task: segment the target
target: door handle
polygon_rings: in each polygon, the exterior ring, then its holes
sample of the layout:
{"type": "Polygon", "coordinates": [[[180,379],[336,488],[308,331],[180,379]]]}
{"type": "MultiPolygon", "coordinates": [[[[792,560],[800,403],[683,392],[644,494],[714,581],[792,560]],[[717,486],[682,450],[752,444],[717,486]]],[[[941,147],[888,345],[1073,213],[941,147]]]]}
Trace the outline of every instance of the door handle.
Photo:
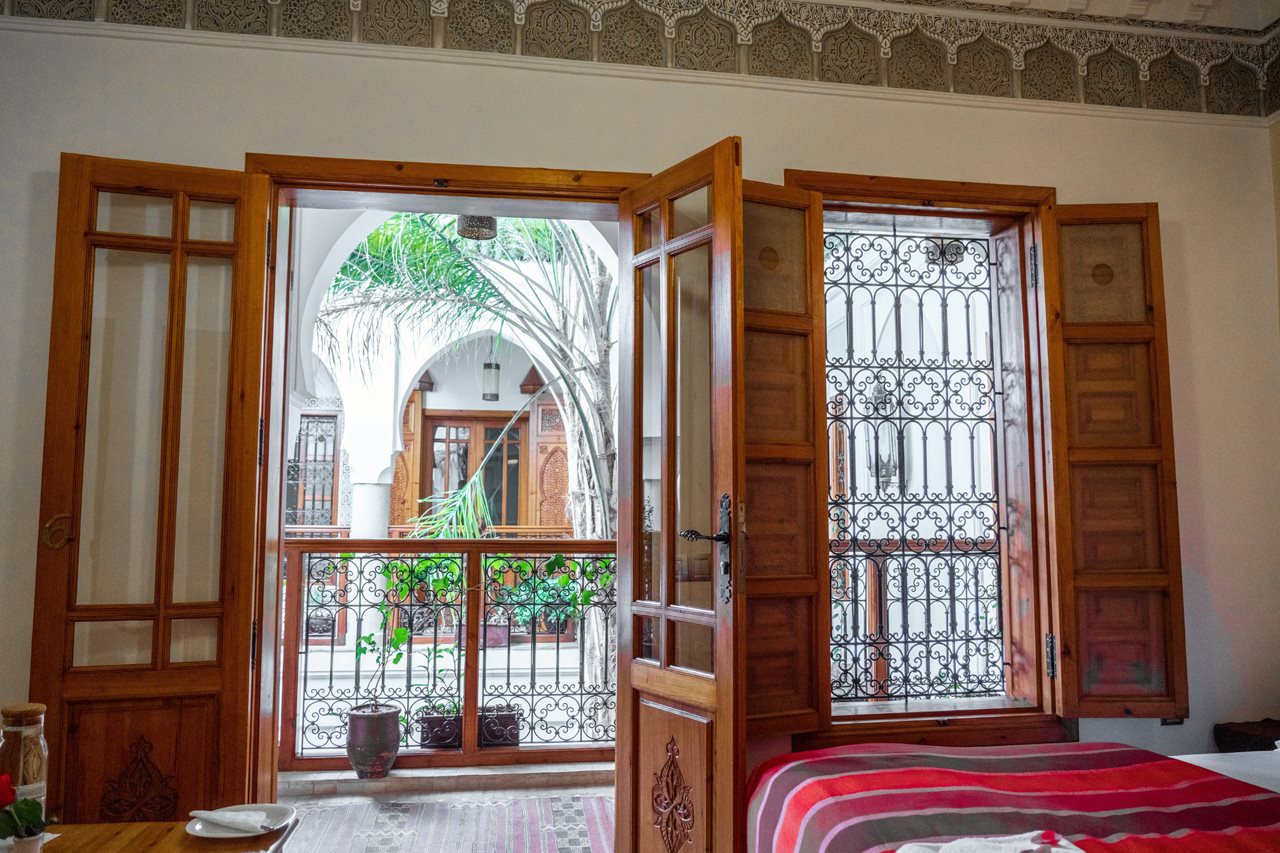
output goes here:
{"type": "Polygon", "coordinates": [[[728,531],[723,530],[712,535],[707,535],[692,529],[685,529],[678,534],[689,542],[704,541],[710,541],[718,543],[728,543],[730,535],[728,531]]]}
{"type": "Polygon", "coordinates": [[[693,529],[687,529],[679,532],[680,536],[690,542],[703,541],[715,542],[720,550],[719,565],[722,578],[721,587],[722,599],[727,605],[732,599],[732,571],[729,557],[731,534],[731,501],[728,494],[723,494],[719,500],[720,516],[720,529],[716,534],[708,535],[693,529]]]}

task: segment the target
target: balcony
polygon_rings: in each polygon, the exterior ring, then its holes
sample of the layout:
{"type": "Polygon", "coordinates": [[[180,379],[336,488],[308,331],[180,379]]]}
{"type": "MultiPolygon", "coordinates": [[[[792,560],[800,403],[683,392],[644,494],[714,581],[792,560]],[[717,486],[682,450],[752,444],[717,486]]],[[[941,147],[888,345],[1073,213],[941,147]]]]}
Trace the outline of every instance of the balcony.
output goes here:
{"type": "Polygon", "coordinates": [[[351,540],[341,528],[290,529],[284,548],[286,565],[281,769],[337,769],[345,767],[346,714],[352,707],[372,701],[400,708],[403,736],[398,767],[611,758],[615,734],[616,646],[615,544],[611,541],[556,539],[425,540],[421,539],[351,540]],[[382,671],[376,664],[377,651],[398,635],[404,645],[382,671]]]}

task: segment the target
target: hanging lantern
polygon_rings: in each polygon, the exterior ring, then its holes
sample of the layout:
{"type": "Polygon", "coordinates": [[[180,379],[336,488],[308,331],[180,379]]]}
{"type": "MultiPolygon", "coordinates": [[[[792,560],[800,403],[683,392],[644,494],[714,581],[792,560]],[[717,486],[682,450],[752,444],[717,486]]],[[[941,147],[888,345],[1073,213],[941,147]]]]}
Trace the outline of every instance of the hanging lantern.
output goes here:
{"type": "Polygon", "coordinates": [[[481,241],[494,239],[497,234],[497,221],[495,217],[487,216],[459,215],[456,222],[456,232],[459,237],[481,241]]]}
{"type": "Polygon", "coordinates": [[[500,363],[495,362],[485,362],[483,366],[482,385],[482,399],[486,401],[497,401],[499,397],[500,363]]]}
{"type": "Polygon", "coordinates": [[[867,449],[867,463],[868,471],[880,494],[902,492],[905,472],[899,452],[897,429],[889,419],[898,407],[883,377],[877,377],[875,386],[871,392],[871,415],[887,419],[875,425],[872,440],[867,449]]]}

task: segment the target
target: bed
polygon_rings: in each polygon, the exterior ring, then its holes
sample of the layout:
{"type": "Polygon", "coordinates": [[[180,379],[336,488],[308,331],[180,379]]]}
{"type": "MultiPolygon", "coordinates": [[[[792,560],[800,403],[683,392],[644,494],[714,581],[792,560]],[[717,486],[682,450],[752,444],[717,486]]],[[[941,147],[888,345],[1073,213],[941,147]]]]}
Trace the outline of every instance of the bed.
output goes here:
{"type": "Polygon", "coordinates": [[[749,853],[889,853],[908,841],[945,841],[965,837],[1010,835],[1045,830],[1058,832],[1084,850],[1111,853],[1154,853],[1166,851],[1280,851],[1280,794],[1181,760],[1115,743],[1073,743],[981,748],[954,748],[883,744],[855,745],[781,756],[766,762],[753,774],[748,819],[749,853]]]}

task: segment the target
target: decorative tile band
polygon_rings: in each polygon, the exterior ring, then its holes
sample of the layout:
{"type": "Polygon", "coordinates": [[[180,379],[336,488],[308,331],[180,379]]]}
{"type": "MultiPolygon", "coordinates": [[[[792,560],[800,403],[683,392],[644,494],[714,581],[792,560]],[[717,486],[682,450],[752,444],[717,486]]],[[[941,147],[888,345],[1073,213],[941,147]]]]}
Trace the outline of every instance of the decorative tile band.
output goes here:
{"type": "Polygon", "coordinates": [[[454,49],[610,63],[732,73],[1000,97],[1248,116],[1268,115],[1280,109],[1280,32],[1269,37],[1213,34],[1186,28],[1121,27],[1005,15],[977,17],[969,10],[983,7],[960,0],[937,0],[925,11],[819,3],[806,0],[1,0],[8,14],[321,40],[454,49]]]}

